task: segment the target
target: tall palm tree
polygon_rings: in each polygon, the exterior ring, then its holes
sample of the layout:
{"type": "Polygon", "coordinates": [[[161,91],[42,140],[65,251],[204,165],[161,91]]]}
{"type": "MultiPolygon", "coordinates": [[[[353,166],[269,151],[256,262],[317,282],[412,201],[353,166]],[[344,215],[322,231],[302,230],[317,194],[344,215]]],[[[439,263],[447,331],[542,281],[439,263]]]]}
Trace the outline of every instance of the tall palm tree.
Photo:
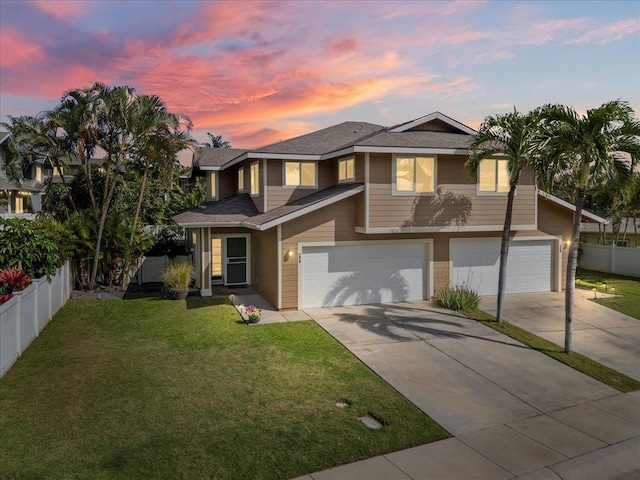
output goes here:
{"type": "Polygon", "coordinates": [[[572,235],[569,249],[566,280],[565,311],[565,353],[572,353],[572,328],[575,287],[575,275],[577,264],[581,218],[586,193],[596,186],[611,180],[616,180],[623,184],[630,178],[633,168],[640,160],[640,122],[634,118],[634,112],[627,102],[616,100],[604,104],[597,108],[589,110],[583,115],[579,115],[573,108],[560,105],[548,105],[542,108],[547,140],[545,150],[549,162],[550,182],[562,185],[570,196],[575,206],[572,235]]]}
{"type": "Polygon", "coordinates": [[[539,142],[538,113],[534,111],[523,115],[514,108],[513,112],[506,114],[486,117],[470,146],[471,154],[465,164],[465,170],[476,182],[479,175],[480,162],[491,157],[504,159],[508,162],[509,180],[509,188],[507,196],[507,203],[501,243],[496,319],[502,323],[503,302],[506,283],[506,271],[510,239],[514,197],[522,169],[528,166],[533,167],[537,166],[539,162],[534,161],[539,142]]]}

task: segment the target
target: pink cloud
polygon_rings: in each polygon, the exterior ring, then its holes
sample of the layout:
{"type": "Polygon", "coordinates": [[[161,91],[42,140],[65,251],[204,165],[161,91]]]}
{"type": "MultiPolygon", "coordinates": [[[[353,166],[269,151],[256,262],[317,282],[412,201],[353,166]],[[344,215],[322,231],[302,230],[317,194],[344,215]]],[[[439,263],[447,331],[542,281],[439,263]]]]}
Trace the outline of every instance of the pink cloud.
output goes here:
{"type": "Polygon", "coordinates": [[[41,47],[31,42],[18,32],[10,27],[1,28],[0,35],[0,66],[7,67],[18,66],[27,62],[42,61],[43,57],[43,53],[41,47]]]}
{"type": "Polygon", "coordinates": [[[600,29],[593,28],[588,32],[575,38],[566,41],[565,44],[580,44],[595,43],[600,45],[623,39],[625,37],[637,34],[640,30],[640,20],[636,18],[632,18],[610,24],[600,29]]]}
{"type": "Polygon", "coordinates": [[[37,10],[63,21],[69,23],[84,15],[88,10],[88,3],[83,1],[75,0],[33,0],[31,3],[35,6],[37,10]]]}

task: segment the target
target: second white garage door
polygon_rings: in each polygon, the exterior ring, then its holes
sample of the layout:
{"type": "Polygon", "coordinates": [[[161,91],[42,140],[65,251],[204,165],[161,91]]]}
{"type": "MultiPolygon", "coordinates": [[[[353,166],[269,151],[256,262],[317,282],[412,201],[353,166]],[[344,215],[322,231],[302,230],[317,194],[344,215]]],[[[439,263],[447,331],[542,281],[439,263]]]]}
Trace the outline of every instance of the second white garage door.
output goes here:
{"type": "Polygon", "coordinates": [[[400,301],[419,300],[425,298],[425,292],[427,261],[427,244],[395,244],[386,244],[303,247],[299,272],[301,276],[301,308],[384,303],[400,301]]]}
{"type": "MultiPolygon", "coordinates": [[[[455,285],[467,284],[481,295],[496,295],[498,288],[499,262],[500,248],[501,243],[500,239],[472,239],[451,241],[452,276],[451,283],[455,285]]],[[[554,241],[514,241],[510,242],[509,256],[507,264],[507,278],[506,293],[526,293],[551,291],[553,286],[553,251],[554,241]]]]}

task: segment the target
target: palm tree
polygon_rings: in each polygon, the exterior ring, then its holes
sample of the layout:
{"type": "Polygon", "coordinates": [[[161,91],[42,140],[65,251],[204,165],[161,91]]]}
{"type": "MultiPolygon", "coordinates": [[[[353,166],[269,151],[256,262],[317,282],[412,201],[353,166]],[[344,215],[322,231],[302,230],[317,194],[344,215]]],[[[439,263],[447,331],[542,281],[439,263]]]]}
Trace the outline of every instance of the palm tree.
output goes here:
{"type": "Polygon", "coordinates": [[[502,323],[503,302],[506,283],[506,269],[509,249],[514,197],[522,169],[527,166],[534,167],[539,164],[535,160],[536,151],[540,142],[538,123],[538,113],[534,111],[527,114],[523,114],[514,109],[513,113],[486,117],[470,146],[471,154],[465,164],[465,169],[474,181],[478,181],[480,162],[491,157],[498,157],[507,161],[509,174],[509,189],[501,244],[496,319],[502,323]]]}
{"type": "Polygon", "coordinates": [[[552,184],[561,184],[569,194],[575,206],[572,236],[570,242],[567,268],[565,306],[565,353],[572,353],[572,326],[575,289],[575,275],[577,264],[581,218],[586,193],[596,186],[617,179],[622,185],[629,180],[633,167],[640,159],[640,122],[634,118],[634,112],[627,102],[616,100],[604,104],[597,108],[589,110],[583,115],[579,115],[573,108],[559,105],[546,105],[541,111],[544,118],[547,142],[545,151],[549,161],[548,165],[550,174],[548,178],[552,184]]]}
{"type": "Polygon", "coordinates": [[[207,135],[211,141],[209,142],[202,143],[202,146],[213,148],[231,148],[231,145],[229,141],[223,139],[222,135],[214,135],[207,131],[207,135]]]}

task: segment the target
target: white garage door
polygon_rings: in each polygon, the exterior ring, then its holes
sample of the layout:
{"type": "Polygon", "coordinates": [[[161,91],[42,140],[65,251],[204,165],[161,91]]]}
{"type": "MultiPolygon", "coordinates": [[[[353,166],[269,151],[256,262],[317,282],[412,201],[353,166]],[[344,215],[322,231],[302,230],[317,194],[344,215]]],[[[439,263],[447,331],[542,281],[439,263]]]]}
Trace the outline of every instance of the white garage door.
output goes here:
{"type": "Polygon", "coordinates": [[[317,247],[303,247],[300,267],[301,281],[301,308],[382,303],[423,299],[425,295],[426,269],[426,244],[382,244],[317,247]]]}
{"type": "MultiPolygon", "coordinates": [[[[452,285],[466,284],[482,295],[496,295],[498,290],[499,260],[501,242],[499,239],[483,240],[475,240],[451,241],[451,257],[453,265],[452,274],[452,285]]],[[[553,278],[553,249],[554,241],[511,241],[507,266],[507,276],[506,293],[522,293],[551,291],[553,278]]]]}

